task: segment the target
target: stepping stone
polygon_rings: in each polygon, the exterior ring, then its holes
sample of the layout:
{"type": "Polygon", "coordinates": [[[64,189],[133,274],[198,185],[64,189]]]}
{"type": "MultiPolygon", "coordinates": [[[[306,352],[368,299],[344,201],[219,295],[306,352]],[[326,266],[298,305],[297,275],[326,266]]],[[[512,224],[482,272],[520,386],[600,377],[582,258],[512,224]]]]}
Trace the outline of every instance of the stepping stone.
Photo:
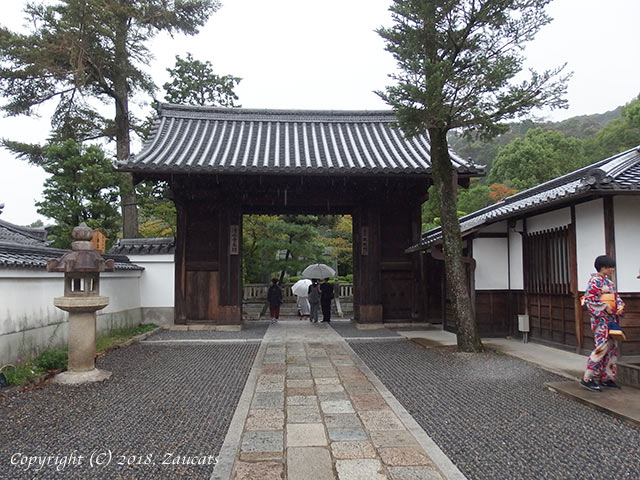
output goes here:
{"type": "Polygon", "coordinates": [[[372,444],[368,441],[341,441],[331,443],[331,448],[334,458],[339,459],[353,459],[376,458],[376,452],[372,444]]]}
{"type": "Polygon", "coordinates": [[[383,397],[378,394],[367,394],[363,395],[352,395],[351,400],[356,410],[388,410],[391,408],[389,406],[383,398],[383,397]]]}
{"type": "Polygon", "coordinates": [[[286,383],[287,388],[308,388],[313,387],[314,384],[312,379],[288,379],[287,378],[286,383]]]}
{"type": "Polygon", "coordinates": [[[284,442],[284,432],[280,430],[278,431],[249,431],[244,433],[241,446],[241,460],[254,460],[278,458],[282,458],[284,442]]]}
{"type": "Polygon", "coordinates": [[[250,408],[257,409],[284,409],[284,392],[258,392],[254,394],[254,397],[250,408]]]}
{"type": "Polygon", "coordinates": [[[362,424],[358,417],[354,412],[349,414],[326,414],[324,418],[325,418],[325,425],[329,428],[362,428],[362,424]]]}
{"type": "Polygon", "coordinates": [[[337,413],[353,413],[355,412],[352,405],[350,401],[346,400],[335,400],[337,401],[329,400],[321,401],[320,403],[322,411],[326,414],[337,413]]]}
{"type": "Polygon", "coordinates": [[[286,410],[287,418],[287,423],[318,423],[322,422],[322,418],[318,406],[314,405],[315,406],[288,406],[286,410]]]}
{"type": "Polygon", "coordinates": [[[344,392],[344,388],[342,385],[338,384],[329,384],[327,385],[323,384],[319,384],[315,386],[318,393],[327,393],[344,392]]]}
{"type": "Polygon", "coordinates": [[[307,479],[320,480],[335,480],[332,461],[329,452],[326,448],[318,447],[292,447],[287,449],[287,478],[293,480],[303,480],[307,479]]]}
{"type": "Polygon", "coordinates": [[[254,410],[250,410],[246,423],[245,428],[246,431],[255,430],[283,430],[284,426],[284,410],[264,409],[256,409],[254,410]]]}
{"type": "Polygon", "coordinates": [[[283,476],[284,466],[281,462],[266,461],[256,462],[247,462],[239,461],[235,464],[233,479],[236,480],[254,480],[258,478],[261,480],[281,480],[283,476]]]}
{"type": "Polygon", "coordinates": [[[373,444],[377,447],[416,447],[418,444],[414,437],[406,430],[393,430],[389,431],[374,431],[369,433],[373,444]]]}
{"type": "Polygon", "coordinates": [[[327,442],[324,426],[321,422],[316,424],[287,424],[286,429],[286,435],[287,447],[303,447],[326,446],[327,442]]]}
{"type": "Polygon", "coordinates": [[[355,460],[336,460],[336,468],[340,480],[386,480],[388,479],[383,466],[379,460],[375,459],[359,459],[355,460]]]}
{"type": "Polygon", "coordinates": [[[383,447],[378,449],[378,451],[382,460],[386,465],[395,466],[431,466],[433,465],[431,461],[421,449],[410,447],[383,447]]]}
{"type": "Polygon", "coordinates": [[[444,478],[435,468],[424,466],[411,466],[407,467],[388,467],[389,472],[392,480],[443,480],[444,478]]]}
{"type": "Polygon", "coordinates": [[[324,378],[315,378],[314,381],[316,385],[316,386],[323,385],[339,385],[340,383],[340,379],[338,378],[330,377],[326,377],[324,378]]]}
{"type": "Polygon", "coordinates": [[[329,437],[331,441],[346,441],[367,440],[367,436],[364,430],[360,428],[353,428],[349,429],[343,428],[328,428],[329,437]]]}
{"type": "Polygon", "coordinates": [[[362,411],[358,413],[367,430],[372,431],[401,430],[405,429],[404,425],[393,412],[385,410],[379,411],[362,411]]]}
{"type": "Polygon", "coordinates": [[[287,396],[286,400],[288,406],[313,406],[317,404],[318,398],[315,396],[287,396]]]}

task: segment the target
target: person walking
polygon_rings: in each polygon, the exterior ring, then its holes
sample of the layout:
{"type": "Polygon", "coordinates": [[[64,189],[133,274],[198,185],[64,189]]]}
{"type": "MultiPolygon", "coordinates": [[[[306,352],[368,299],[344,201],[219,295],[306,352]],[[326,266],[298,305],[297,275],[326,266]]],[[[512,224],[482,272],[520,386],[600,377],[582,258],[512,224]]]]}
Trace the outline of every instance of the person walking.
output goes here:
{"type": "Polygon", "coordinates": [[[617,389],[621,388],[615,382],[617,366],[617,350],[615,342],[609,335],[610,323],[617,324],[616,316],[624,314],[624,303],[617,294],[615,286],[611,279],[615,269],[615,261],[609,256],[603,255],[596,258],[594,265],[597,273],[591,274],[584,296],[584,303],[590,315],[591,328],[594,333],[595,348],[591,353],[587,361],[587,366],[583,378],[580,383],[583,387],[592,391],[601,391],[602,387],[617,389]],[[599,379],[599,384],[594,381],[599,379]]]}
{"type": "Polygon", "coordinates": [[[268,301],[270,310],[271,323],[277,323],[279,317],[280,307],[282,303],[282,291],[278,284],[278,280],[275,278],[271,279],[272,284],[269,288],[267,296],[268,301]]]}
{"type": "Polygon", "coordinates": [[[330,323],[331,317],[331,303],[334,297],[334,288],[333,284],[329,283],[329,278],[325,278],[324,282],[320,285],[321,297],[320,301],[323,315],[322,323],[330,323]]]}
{"type": "Polygon", "coordinates": [[[296,295],[297,301],[296,300],[298,310],[301,320],[307,320],[310,316],[310,303],[308,297],[304,296],[296,295]]]}
{"type": "Polygon", "coordinates": [[[318,323],[318,317],[319,311],[321,307],[321,294],[318,282],[318,279],[312,279],[312,284],[308,288],[308,299],[310,306],[310,316],[309,320],[313,323],[318,323]]]}

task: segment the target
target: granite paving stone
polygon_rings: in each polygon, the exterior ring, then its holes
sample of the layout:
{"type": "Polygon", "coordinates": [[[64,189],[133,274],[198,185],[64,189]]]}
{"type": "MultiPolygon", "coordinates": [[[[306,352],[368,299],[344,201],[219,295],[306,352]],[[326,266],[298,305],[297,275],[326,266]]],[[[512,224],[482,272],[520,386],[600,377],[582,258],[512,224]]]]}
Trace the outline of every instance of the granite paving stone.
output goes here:
{"type": "Polygon", "coordinates": [[[319,403],[324,414],[337,413],[354,413],[353,407],[350,401],[346,400],[326,400],[319,403]]]}
{"type": "Polygon", "coordinates": [[[318,393],[329,393],[344,392],[344,388],[342,385],[338,384],[319,384],[315,386],[318,393]]]}
{"type": "Polygon", "coordinates": [[[389,406],[383,398],[378,394],[367,394],[363,395],[352,395],[351,400],[356,410],[388,410],[389,406]]]}
{"type": "Polygon", "coordinates": [[[253,398],[252,402],[251,407],[255,409],[284,409],[284,392],[256,392],[253,398]]]}
{"type": "Polygon", "coordinates": [[[375,447],[410,447],[417,446],[417,443],[414,437],[406,430],[393,430],[389,431],[374,431],[370,432],[371,439],[375,447]]]}
{"type": "Polygon", "coordinates": [[[384,464],[394,466],[418,466],[433,465],[430,460],[421,449],[409,447],[382,447],[377,449],[384,464]]]}
{"type": "Polygon", "coordinates": [[[286,401],[288,406],[312,406],[317,404],[318,398],[315,396],[287,396],[286,401]]]}
{"type": "Polygon", "coordinates": [[[392,480],[445,480],[438,470],[432,467],[422,466],[410,466],[406,467],[387,467],[392,480]]]}
{"type": "Polygon", "coordinates": [[[331,441],[344,441],[367,440],[367,435],[365,431],[361,428],[328,428],[329,437],[331,441]]]}
{"type": "Polygon", "coordinates": [[[286,437],[287,447],[303,447],[326,446],[327,442],[324,425],[320,422],[315,424],[287,424],[286,429],[286,437]]]}
{"type": "Polygon", "coordinates": [[[344,391],[338,391],[336,392],[320,392],[316,395],[320,401],[349,401],[349,398],[344,391]]]}
{"type": "Polygon", "coordinates": [[[316,385],[340,385],[340,378],[327,377],[325,378],[316,378],[312,381],[314,381],[316,385]]]}
{"type": "Polygon", "coordinates": [[[314,383],[312,379],[287,379],[286,382],[286,386],[289,388],[306,388],[313,387],[314,383]]]}
{"type": "Polygon", "coordinates": [[[315,392],[314,388],[287,388],[286,391],[287,396],[314,396],[316,392],[315,392]]]}
{"type": "Polygon", "coordinates": [[[243,436],[241,447],[241,452],[281,452],[283,449],[283,444],[284,432],[281,430],[277,431],[252,431],[246,432],[243,436]]]}
{"type": "Polygon", "coordinates": [[[287,478],[290,480],[333,480],[337,477],[334,474],[332,460],[329,451],[326,447],[292,447],[287,449],[286,462],[287,460],[287,478]]]}
{"type": "Polygon", "coordinates": [[[378,411],[362,411],[358,413],[366,429],[372,431],[400,430],[405,428],[401,421],[398,418],[392,411],[382,410],[378,411]]]}
{"type": "Polygon", "coordinates": [[[354,413],[338,413],[336,414],[325,414],[324,417],[325,425],[329,428],[362,428],[362,424],[358,416],[354,413]]]}
{"type": "Polygon", "coordinates": [[[385,480],[389,478],[385,472],[385,468],[378,459],[357,459],[355,460],[336,460],[336,469],[340,480],[385,480]]]}
{"type": "Polygon", "coordinates": [[[322,421],[319,409],[317,405],[313,406],[288,406],[286,410],[287,419],[287,423],[318,423],[322,421]]]}
{"type": "Polygon", "coordinates": [[[337,459],[353,459],[376,458],[376,451],[373,446],[369,441],[337,441],[331,443],[331,448],[333,456],[337,459]]]}
{"type": "Polygon", "coordinates": [[[254,409],[249,411],[245,429],[248,430],[283,430],[284,426],[284,410],[266,409],[254,409]]]}
{"type": "Polygon", "coordinates": [[[283,478],[284,466],[282,462],[267,461],[251,462],[237,461],[235,468],[235,473],[232,480],[254,480],[258,479],[263,480],[280,480],[283,478]]]}

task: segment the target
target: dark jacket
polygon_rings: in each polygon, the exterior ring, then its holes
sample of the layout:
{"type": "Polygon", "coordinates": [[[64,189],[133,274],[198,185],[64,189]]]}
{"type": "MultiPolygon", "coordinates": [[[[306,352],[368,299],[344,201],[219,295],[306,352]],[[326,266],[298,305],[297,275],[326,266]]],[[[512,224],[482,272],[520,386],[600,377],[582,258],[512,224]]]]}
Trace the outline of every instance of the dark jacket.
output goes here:
{"type": "Polygon", "coordinates": [[[269,289],[267,297],[270,307],[276,307],[282,305],[282,291],[280,287],[276,284],[272,284],[269,289]]]}
{"type": "Polygon", "coordinates": [[[316,283],[317,284],[313,284],[309,285],[308,290],[308,298],[310,303],[319,303],[321,298],[321,293],[319,289],[319,285],[316,283]]]}
{"type": "Polygon", "coordinates": [[[334,288],[333,284],[327,282],[325,283],[320,284],[321,296],[321,302],[330,302],[334,297],[334,288]]]}

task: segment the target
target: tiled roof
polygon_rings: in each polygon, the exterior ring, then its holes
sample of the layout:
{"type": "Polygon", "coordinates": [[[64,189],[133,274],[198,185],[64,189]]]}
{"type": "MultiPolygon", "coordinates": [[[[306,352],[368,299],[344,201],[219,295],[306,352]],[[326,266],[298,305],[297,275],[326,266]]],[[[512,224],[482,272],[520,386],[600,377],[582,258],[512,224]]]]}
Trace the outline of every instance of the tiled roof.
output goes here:
{"type": "MultiPolygon", "coordinates": [[[[13,268],[46,269],[47,260],[54,258],[59,258],[70,250],[67,250],[35,245],[27,245],[0,241],[0,268],[13,268]]],[[[106,254],[102,256],[106,259],[115,259],[115,270],[143,270],[143,268],[130,262],[127,256],[106,254]]]]}
{"type": "Polygon", "coordinates": [[[46,245],[45,239],[46,237],[46,231],[42,228],[31,228],[18,226],[2,220],[0,220],[0,241],[5,242],[16,243],[26,245],[46,245]]]}
{"type": "MultiPolygon", "coordinates": [[[[609,194],[619,191],[636,192],[640,193],[640,145],[625,152],[613,156],[552,180],[510,196],[497,203],[477,211],[460,219],[460,226],[462,233],[485,224],[493,223],[550,205],[563,203],[573,199],[592,194],[609,194]]],[[[441,227],[423,233],[419,243],[409,248],[407,252],[415,251],[426,248],[442,239],[441,227]]]]}
{"type": "Polygon", "coordinates": [[[134,239],[119,239],[115,245],[109,250],[109,254],[136,255],[167,254],[173,254],[175,251],[175,238],[136,238],[134,239]]]}
{"type": "MultiPolygon", "coordinates": [[[[395,125],[395,117],[391,111],[312,111],[233,109],[160,104],[150,137],[140,153],[116,164],[120,170],[138,172],[187,173],[211,173],[341,175],[403,174],[408,175],[428,174],[431,170],[429,140],[423,135],[406,140],[395,125]]],[[[459,174],[477,176],[484,174],[484,167],[467,162],[452,154],[452,161],[459,174]]]]}

